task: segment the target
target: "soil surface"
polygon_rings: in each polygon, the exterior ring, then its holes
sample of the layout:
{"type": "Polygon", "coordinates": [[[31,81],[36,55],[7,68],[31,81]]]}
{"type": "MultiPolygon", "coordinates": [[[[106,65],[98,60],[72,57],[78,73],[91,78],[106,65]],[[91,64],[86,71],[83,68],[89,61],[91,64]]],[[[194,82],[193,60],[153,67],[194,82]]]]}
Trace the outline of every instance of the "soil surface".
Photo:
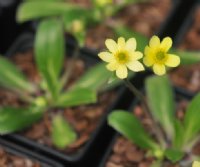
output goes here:
{"type": "MultiPolygon", "coordinates": [[[[56,114],[62,114],[65,119],[69,122],[78,134],[78,138],[73,144],[66,148],[60,151],[68,153],[76,153],[89,139],[92,133],[97,127],[102,117],[110,105],[115,99],[116,95],[114,92],[104,93],[99,95],[97,104],[85,105],[77,107],[62,109],[53,109],[47,112],[44,116],[42,120],[36,123],[31,127],[20,133],[28,138],[38,142],[45,145],[55,148],[53,144],[51,139],[52,119],[56,114]]],[[[12,61],[16,63],[16,64],[27,76],[31,81],[35,82],[39,82],[40,78],[36,69],[33,57],[33,51],[29,51],[22,54],[18,54],[12,57],[12,61]]],[[[18,99],[16,95],[10,92],[5,89],[0,89],[0,105],[3,106],[10,105],[15,106],[19,106],[26,105],[18,99]]],[[[66,87],[70,85],[80,77],[84,73],[87,68],[83,60],[79,59],[75,61],[75,65],[72,76],[69,80],[69,84],[66,87]]],[[[71,62],[70,58],[65,62],[66,66],[71,62]]]]}
{"type": "Polygon", "coordinates": [[[164,21],[169,13],[172,6],[172,4],[171,0],[150,0],[150,1],[142,3],[131,4],[119,11],[118,14],[113,17],[106,20],[103,24],[92,27],[88,30],[86,40],[86,46],[92,48],[96,49],[100,49],[105,48],[105,39],[110,38],[115,38],[113,31],[105,24],[114,24],[119,22],[123,25],[127,26],[134,31],[141,33],[148,37],[152,36],[155,32],[159,30],[160,26],[164,21]]]}
{"type": "MultiPolygon", "coordinates": [[[[147,156],[147,152],[146,151],[141,149],[131,142],[125,138],[121,136],[117,137],[112,149],[112,151],[106,162],[105,167],[150,167],[152,163],[155,159],[152,157],[147,156]]],[[[138,105],[133,109],[132,113],[139,119],[140,119],[143,125],[147,132],[150,132],[151,136],[152,129],[150,127],[152,126],[152,122],[145,114],[142,109],[140,105],[138,105]]],[[[184,114],[187,106],[188,105],[188,101],[181,98],[181,100],[179,99],[180,100],[176,107],[177,111],[177,118],[181,120],[184,118],[184,114]]],[[[193,150],[193,154],[198,155],[200,155],[200,143],[195,146],[193,150]]],[[[170,164],[167,160],[162,167],[180,167],[179,164],[170,164]]]]}
{"type": "Polygon", "coordinates": [[[14,155],[5,151],[0,145],[0,167],[43,167],[37,162],[35,162],[27,158],[16,155],[14,155]]]}
{"type": "MultiPolygon", "coordinates": [[[[192,92],[196,92],[200,91],[200,63],[183,67],[180,67],[171,72],[171,74],[170,74],[172,82],[177,86],[184,88],[192,92]]],[[[179,48],[182,50],[191,50],[195,51],[200,50],[200,7],[198,7],[194,14],[193,22],[192,25],[187,32],[183,38],[183,39],[180,44],[179,48]]]]}

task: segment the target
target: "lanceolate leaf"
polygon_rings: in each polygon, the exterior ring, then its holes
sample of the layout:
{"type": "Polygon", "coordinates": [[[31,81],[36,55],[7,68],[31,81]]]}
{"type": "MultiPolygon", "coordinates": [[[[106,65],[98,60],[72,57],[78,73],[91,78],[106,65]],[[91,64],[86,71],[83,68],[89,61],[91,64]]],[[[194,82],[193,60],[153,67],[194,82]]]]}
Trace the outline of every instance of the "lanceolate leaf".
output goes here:
{"type": "Polygon", "coordinates": [[[43,17],[56,16],[61,16],[66,13],[66,14],[72,12],[72,11],[75,12],[75,11],[79,12],[81,10],[85,10],[80,7],[81,6],[71,4],[64,2],[57,2],[49,1],[45,0],[47,1],[30,1],[22,3],[19,8],[17,14],[17,19],[19,22],[23,22],[31,20],[36,19],[43,17]]]}
{"type": "Polygon", "coordinates": [[[39,70],[42,75],[47,83],[48,87],[48,88],[51,92],[55,99],[57,95],[59,90],[59,86],[58,79],[63,66],[64,56],[64,41],[63,28],[61,22],[58,20],[53,19],[49,19],[40,23],[36,36],[35,44],[35,48],[36,62],[39,70]]]}
{"type": "Polygon", "coordinates": [[[148,45],[148,38],[141,34],[133,31],[128,28],[123,26],[118,26],[120,27],[117,27],[114,29],[116,36],[122,36],[127,39],[135,37],[133,38],[136,38],[137,44],[137,49],[135,49],[143,52],[146,45],[148,45]]]}
{"type": "Polygon", "coordinates": [[[0,110],[0,134],[6,134],[18,131],[28,127],[37,121],[42,117],[44,110],[44,108],[40,108],[32,106],[31,107],[23,108],[4,107],[1,107],[0,110]]]}
{"type": "Polygon", "coordinates": [[[59,115],[57,116],[53,119],[52,128],[53,126],[52,131],[52,138],[53,142],[57,147],[62,149],[63,148],[64,148],[72,143],[77,139],[77,135],[74,131],[70,126],[67,121],[63,118],[61,118],[63,117],[59,115]]]}
{"type": "Polygon", "coordinates": [[[183,138],[185,132],[184,131],[184,127],[181,121],[177,119],[176,118],[174,123],[175,127],[175,134],[173,142],[173,148],[178,149],[180,150],[182,147],[183,142],[184,138],[184,136],[183,138]]]}
{"type": "Polygon", "coordinates": [[[81,105],[86,104],[95,103],[97,101],[96,92],[87,88],[75,88],[77,89],[73,89],[63,93],[59,95],[58,101],[56,102],[56,106],[61,107],[69,107],[81,105]]]}
{"type": "Polygon", "coordinates": [[[22,91],[33,92],[34,90],[34,86],[30,83],[29,83],[25,77],[17,67],[6,59],[7,58],[1,57],[0,58],[0,86],[2,86],[8,88],[12,90],[18,91],[22,91]]]}
{"type": "Polygon", "coordinates": [[[200,114],[200,93],[193,98],[188,107],[186,111],[183,123],[184,125],[184,134],[183,136],[184,140],[184,144],[186,144],[198,134],[200,130],[200,120],[198,115],[200,114]]]}
{"type": "Polygon", "coordinates": [[[153,151],[157,150],[159,147],[155,141],[150,137],[143,127],[138,119],[132,114],[122,110],[115,110],[117,111],[113,111],[108,117],[108,124],[124,136],[131,141],[137,145],[142,148],[149,149],[150,149],[153,151]]]}
{"type": "Polygon", "coordinates": [[[154,117],[162,126],[170,140],[174,135],[174,121],[175,109],[175,105],[173,91],[171,85],[167,76],[154,76],[147,78],[145,85],[147,94],[148,102],[149,105],[151,109],[151,111],[154,117]]]}
{"type": "Polygon", "coordinates": [[[198,63],[200,62],[200,54],[199,52],[189,51],[182,51],[174,49],[173,48],[173,52],[179,56],[181,60],[181,64],[184,65],[188,65],[198,63]]]}

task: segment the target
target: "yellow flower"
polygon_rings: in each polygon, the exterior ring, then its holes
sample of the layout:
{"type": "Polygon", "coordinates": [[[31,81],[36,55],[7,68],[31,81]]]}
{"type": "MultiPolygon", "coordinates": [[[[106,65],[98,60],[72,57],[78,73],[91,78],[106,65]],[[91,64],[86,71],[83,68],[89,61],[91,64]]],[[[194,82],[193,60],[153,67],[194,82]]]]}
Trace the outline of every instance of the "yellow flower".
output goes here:
{"type": "Polygon", "coordinates": [[[116,71],[116,76],[121,79],[127,78],[128,74],[128,72],[127,68],[135,72],[143,71],[144,70],[144,66],[138,60],[142,58],[143,56],[142,52],[136,51],[136,42],[135,38],[129,38],[126,43],[125,40],[123,37],[119,37],[117,43],[113,40],[112,39],[108,39],[105,41],[106,47],[107,47],[109,51],[107,52],[102,52],[97,55],[104,61],[108,63],[108,65],[106,66],[108,70],[112,71],[116,71]]]}
{"type": "Polygon", "coordinates": [[[192,167],[200,167],[200,162],[196,161],[194,161],[192,167]]]}
{"type": "Polygon", "coordinates": [[[99,6],[103,7],[104,6],[109,5],[113,3],[113,0],[96,0],[96,4],[99,6]]]}
{"type": "Polygon", "coordinates": [[[176,55],[167,53],[172,46],[172,41],[170,37],[168,37],[164,38],[160,43],[160,39],[156,36],[153,36],[150,40],[149,44],[150,45],[145,47],[145,55],[143,61],[146,66],[149,67],[153,66],[153,70],[155,74],[160,75],[162,75],[166,73],[166,68],[165,66],[171,67],[175,67],[179,65],[180,63],[180,58],[176,55]]]}

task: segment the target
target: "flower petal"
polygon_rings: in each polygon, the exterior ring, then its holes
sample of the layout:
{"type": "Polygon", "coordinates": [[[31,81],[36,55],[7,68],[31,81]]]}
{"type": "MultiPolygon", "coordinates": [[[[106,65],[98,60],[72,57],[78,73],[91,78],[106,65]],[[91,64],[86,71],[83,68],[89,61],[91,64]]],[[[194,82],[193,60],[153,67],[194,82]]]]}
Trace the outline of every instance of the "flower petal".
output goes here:
{"type": "Polygon", "coordinates": [[[110,39],[107,39],[105,42],[106,47],[110,50],[109,51],[113,53],[117,51],[118,49],[117,44],[114,40],[110,39]]]}
{"type": "Polygon", "coordinates": [[[166,37],[162,40],[161,44],[161,48],[166,52],[172,47],[172,39],[170,37],[166,37]]]}
{"type": "Polygon", "coordinates": [[[97,55],[104,61],[107,62],[111,62],[112,61],[114,57],[113,54],[112,54],[108,52],[102,52],[97,55]]]}
{"type": "Polygon", "coordinates": [[[107,69],[111,71],[114,71],[118,68],[119,64],[115,61],[113,61],[109,63],[106,67],[107,69]]]}
{"type": "Polygon", "coordinates": [[[153,58],[149,56],[145,56],[143,60],[143,63],[148,67],[152,66],[154,63],[154,59],[153,58]]]}
{"type": "Polygon", "coordinates": [[[194,161],[192,165],[192,167],[200,167],[200,162],[196,161],[194,161]]]}
{"type": "Polygon", "coordinates": [[[132,61],[134,62],[129,62],[131,63],[126,64],[129,69],[135,72],[144,71],[144,66],[142,65],[143,64],[138,61],[132,61]]]}
{"type": "Polygon", "coordinates": [[[164,75],[166,73],[166,69],[164,65],[160,64],[154,64],[153,66],[153,70],[155,74],[160,75],[164,75]]]}
{"type": "Polygon", "coordinates": [[[126,42],[126,47],[125,45],[126,49],[126,50],[131,51],[133,51],[133,53],[136,49],[136,39],[135,38],[131,38],[127,40],[129,41],[126,42]]]}
{"type": "Polygon", "coordinates": [[[118,67],[116,71],[116,74],[118,78],[123,79],[127,78],[128,74],[127,67],[125,65],[122,65],[118,66],[118,67]]]}
{"type": "Polygon", "coordinates": [[[135,61],[140,59],[144,56],[143,55],[141,52],[137,51],[133,52],[129,52],[130,58],[131,61],[135,61]]]}
{"type": "Polygon", "coordinates": [[[125,40],[123,37],[119,37],[121,38],[118,38],[118,44],[117,42],[118,46],[119,51],[120,50],[125,48],[125,43],[126,45],[125,40]]]}
{"type": "Polygon", "coordinates": [[[160,45],[160,41],[159,37],[154,35],[155,36],[152,36],[149,42],[149,46],[155,48],[153,47],[158,47],[160,45]]]}
{"type": "Polygon", "coordinates": [[[170,54],[168,54],[168,57],[165,63],[165,65],[169,66],[170,67],[175,67],[179,65],[180,63],[180,57],[176,55],[170,54]]]}

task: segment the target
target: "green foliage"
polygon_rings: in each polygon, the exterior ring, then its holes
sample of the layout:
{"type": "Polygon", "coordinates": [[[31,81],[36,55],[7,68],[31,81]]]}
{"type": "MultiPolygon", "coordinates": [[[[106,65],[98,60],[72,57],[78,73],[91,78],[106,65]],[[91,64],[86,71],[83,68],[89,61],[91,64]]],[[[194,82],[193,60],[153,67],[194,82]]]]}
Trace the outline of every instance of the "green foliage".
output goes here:
{"type": "Polygon", "coordinates": [[[76,88],[60,94],[59,98],[58,96],[58,101],[56,102],[56,106],[61,107],[68,107],[77,106],[82,104],[83,106],[83,104],[94,103],[97,101],[96,92],[91,90],[92,89],[84,88],[76,88]]]}
{"type": "Polygon", "coordinates": [[[10,133],[15,132],[28,127],[40,119],[41,119],[42,116],[44,111],[44,108],[40,108],[37,106],[32,106],[24,108],[5,107],[1,107],[0,110],[0,116],[1,114],[0,121],[0,134],[6,134],[10,133]]]}
{"type": "Polygon", "coordinates": [[[36,60],[37,66],[41,74],[45,80],[47,84],[49,90],[52,94],[52,95],[55,100],[58,96],[59,92],[59,83],[58,79],[60,75],[63,66],[64,56],[64,37],[63,33],[62,24],[58,20],[52,19],[47,19],[49,20],[42,21],[39,26],[38,29],[36,36],[35,45],[35,50],[36,60]]]}
{"type": "Polygon", "coordinates": [[[142,148],[149,149],[151,149],[153,152],[159,149],[159,145],[149,136],[143,127],[140,122],[133,114],[126,112],[122,110],[115,110],[109,115],[108,120],[108,124],[123,135],[124,136],[134,143],[142,148]]]}
{"type": "Polygon", "coordinates": [[[184,153],[180,151],[172,149],[168,149],[165,151],[165,155],[171,162],[175,163],[182,159],[184,155],[184,153]]]}
{"type": "Polygon", "coordinates": [[[21,72],[18,68],[5,58],[1,56],[0,59],[0,85],[9,89],[16,91],[34,92],[35,91],[35,87],[29,82],[28,82],[26,78],[21,72]]]}
{"type": "Polygon", "coordinates": [[[60,115],[57,116],[53,118],[52,129],[52,134],[51,134],[53,142],[58,148],[62,148],[61,149],[66,147],[71,144],[77,139],[77,135],[67,121],[60,115]]]}
{"type": "Polygon", "coordinates": [[[147,93],[148,102],[151,109],[151,111],[154,117],[162,126],[167,135],[167,137],[172,138],[174,135],[174,127],[175,109],[175,105],[173,91],[171,85],[167,76],[161,76],[163,77],[156,76],[152,76],[154,77],[148,77],[146,80],[145,85],[147,93]]]}

